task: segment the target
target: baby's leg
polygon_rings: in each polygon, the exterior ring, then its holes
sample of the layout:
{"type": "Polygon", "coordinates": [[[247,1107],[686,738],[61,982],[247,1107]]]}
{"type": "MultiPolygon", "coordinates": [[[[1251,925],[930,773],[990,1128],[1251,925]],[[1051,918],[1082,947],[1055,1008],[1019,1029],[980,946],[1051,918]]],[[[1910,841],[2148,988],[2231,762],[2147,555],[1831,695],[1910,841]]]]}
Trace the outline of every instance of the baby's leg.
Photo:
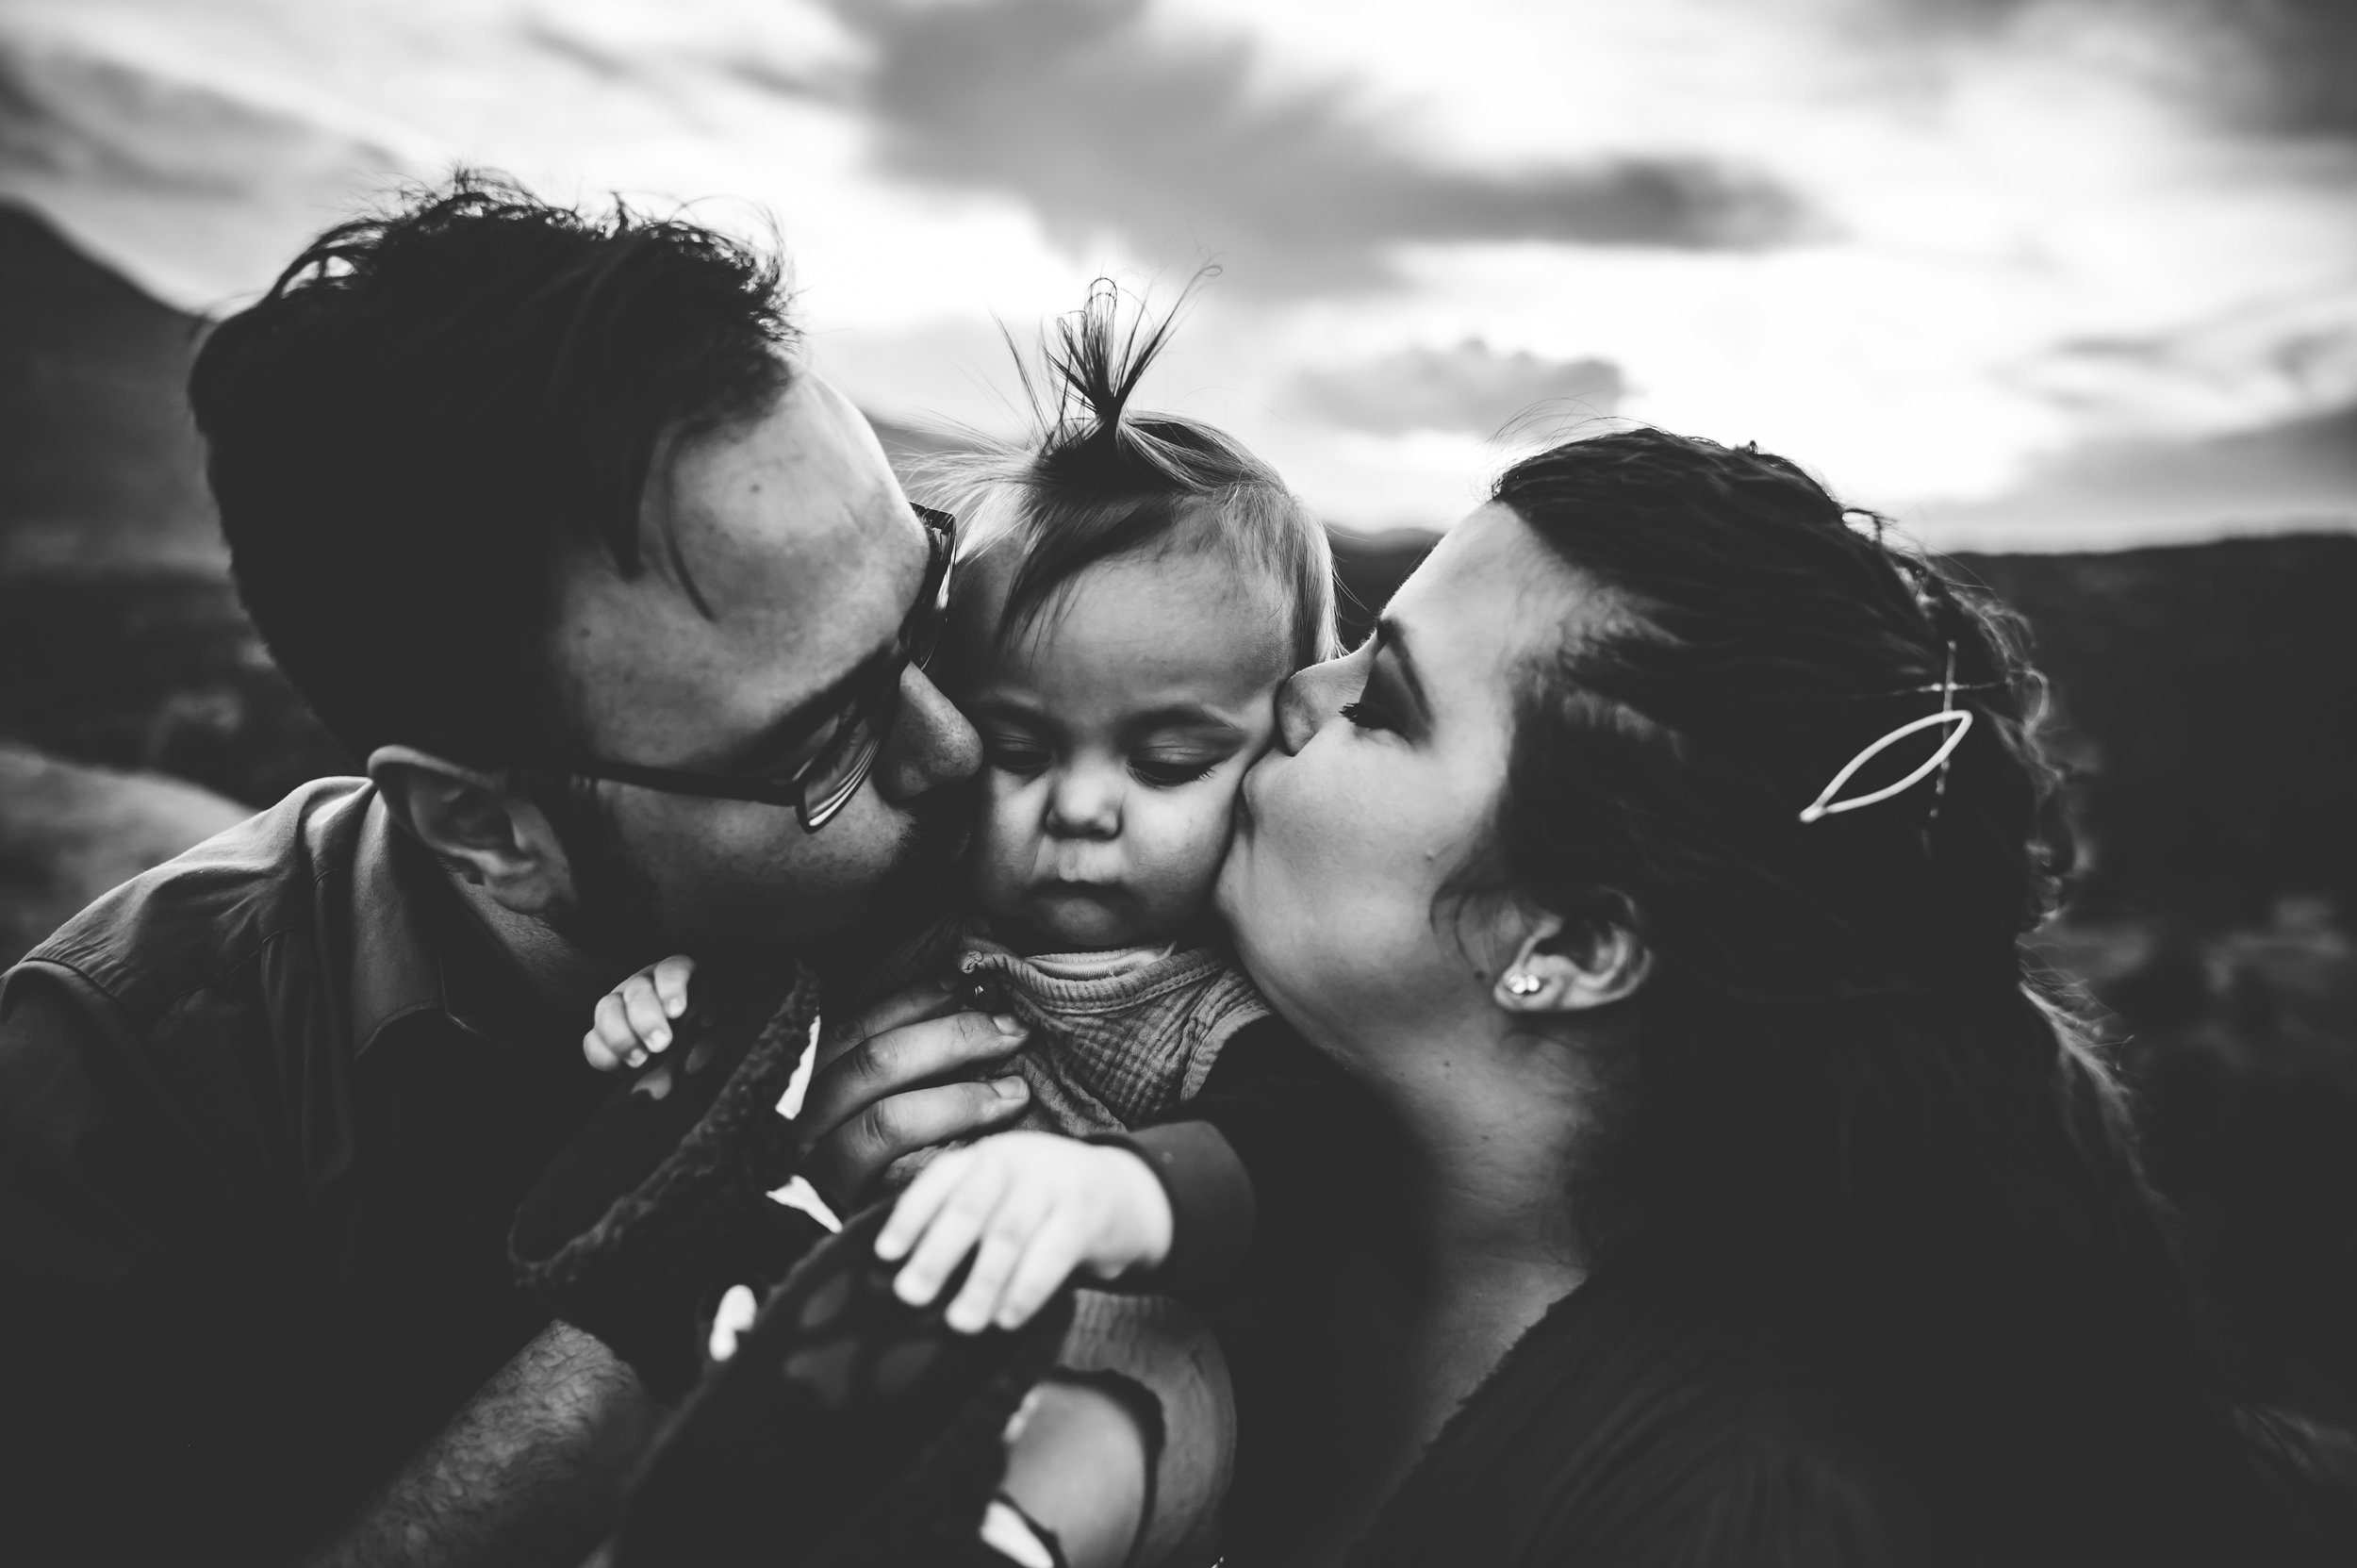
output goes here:
{"type": "Polygon", "coordinates": [[[1121,1568],[1136,1543],[1136,1568],[1209,1563],[1216,1555],[1217,1515],[1231,1473],[1235,1437],[1232,1390],[1216,1339],[1197,1312],[1172,1298],[1083,1291],[1058,1364],[1078,1377],[1043,1383],[1038,1405],[1011,1449],[1005,1490],[1024,1511],[1057,1533],[1074,1568],[1121,1568]],[[1150,1501],[1152,1512],[1141,1539],[1138,1521],[1150,1501]],[[1132,1408],[1141,1399],[1149,1405],[1144,1425],[1132,1408]],[[1145,1467],[1150,1456],[1154,1461],[1150,1488],[1145,1467]]]}

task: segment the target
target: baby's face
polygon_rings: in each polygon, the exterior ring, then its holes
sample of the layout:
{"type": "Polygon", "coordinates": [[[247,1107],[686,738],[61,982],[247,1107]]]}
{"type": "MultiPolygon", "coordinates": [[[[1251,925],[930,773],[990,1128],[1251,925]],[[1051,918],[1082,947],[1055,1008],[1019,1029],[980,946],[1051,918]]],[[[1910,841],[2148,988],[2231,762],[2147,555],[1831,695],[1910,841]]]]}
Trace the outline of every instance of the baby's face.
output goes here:
{"type": "Polygon", "coordinates": [[[985,743],[985,805],[974,859],[977,897],[985,913],[1043,950],[1100,949],[1186,938],[1208,918],[1211,894],[1229,839],[1231,813],[1244,774],[1274,736],[1273,689],[1289,671],[1289,637],[1276,589],[1219,554],[1120,557],[1087,568],[1026,628],[993,649],[978,629],[997,625],[1013,568],[985,556],[966,582],[959,698],[985,743]]]}

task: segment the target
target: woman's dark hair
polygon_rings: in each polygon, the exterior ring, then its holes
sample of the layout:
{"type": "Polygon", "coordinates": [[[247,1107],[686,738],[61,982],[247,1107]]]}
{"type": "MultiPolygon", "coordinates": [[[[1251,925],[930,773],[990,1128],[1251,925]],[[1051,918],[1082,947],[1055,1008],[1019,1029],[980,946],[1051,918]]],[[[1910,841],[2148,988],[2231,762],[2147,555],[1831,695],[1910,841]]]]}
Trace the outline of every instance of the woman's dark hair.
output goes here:
{"type": "MultiPolygon", "coordinates": [[[[1778,456],[1638,428],[1564,444],[1508,469],[1493,494],[1617,611],[1526,668],[1488,879],[1572,918],[1632,921],[1656,960],[1625,1045],[1595,1047],[1600,1117],[1582,1162],[1577,1206],[1592,1261],[1639,1260],[1751,1323],[1765,1323],[1831,1380],[1924,1489],[1968,1560],[2232,1560],[2266,1514],[2264,1467],[2215,1368],[2164,1211],[2140,1171],[2124,1098],[2098,1049],[2019,942],[2052,907],[2069,859],[2052,769],[2036,737],[2041,693],[2014,620],[1778,456]],[[1901,723],[1938,710],[1950,673],[1974,721],[1944,771],[1881,803],[1805,822],[1800,814],[1844,764],[1901,723]]],[[[1865,793],[1922,763],[1941,737],[1936,731],[1897,745],[1844,792],[1865,793]]]]}
{"type": "Polygon", "coordinates": [[[934,458],[921,470],[920,494],[968,521],[972,553],[1011,550],[1018,560],[997,632],[1001,638],[1028,625],[1055,601],[1058,591],[1094,564],[1152,547],[1223,552],[1277,586],[1288,612],[1293,668],[1322,661],[1336,652],[1334,577],[1330,546],[1323,527],[1267,464],[1224,431],[1180,415],[1132,410],[1132,394],[1174,330],[1178,307],[1150,324],[1136,316],[1124,327],[1117,290],[1101,281],[1082,309],[1056,322],[1039,378],[1017,353],[1036,427],[1027,439],[934,458]]]}
{"type": "MultiPolygon", "coordinates": [[[[626,574],[640,569],[642,501],[682,441],[766,409],[788,384],[788,329],[776,260],[695,223],[556,206],[489,176],[463,174],[387,213],[338,225],[305,248],[260,301],[213,328],[194,364],[190,390],[241,597],[275,658],[331,731],[358,755],[395,740],[483,767],[519,761],[520,751],[561,741],[540,650],[560,551],[602,548],[626,574]]],[[[673,551],[667,520],[658,518],[658,548],[673,551]]]]}

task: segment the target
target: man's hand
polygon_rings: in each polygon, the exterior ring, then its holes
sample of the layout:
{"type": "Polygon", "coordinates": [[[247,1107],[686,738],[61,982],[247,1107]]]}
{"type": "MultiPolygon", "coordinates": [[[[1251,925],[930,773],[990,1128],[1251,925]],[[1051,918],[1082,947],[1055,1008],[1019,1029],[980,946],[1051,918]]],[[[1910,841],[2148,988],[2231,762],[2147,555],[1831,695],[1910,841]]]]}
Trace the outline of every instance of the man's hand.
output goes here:
{"type": "Polygon", "coordinates": [[[1019,1115],[1028,1101],[1029,1086],[1016,1075],[973,1081],[1024,1046],[1030,1032],[1014,1016],[965,1011],[947,985],[928,982],[886,999],[863,1015],[849,1034],[854,1043],[816,1065],[798,1121],[804,1142],[799,1173],[841,1212],[855,1209],[892,1162],[916,1150],[991,1131],[1019,1115]]]}
{"type": "Polygon", "coordinates": [[[965,1333],[1022,1326],[1080,1268],[1103,1281],[1158,1264],[1170,1254],[1174,1219],[1167,1195],[1146,1163],[1129,1150],[1038,1132],[1011,1132],[943,1154],[926,1168],[901,1197],[876,1242],[876,1254],[886,1262],[908,1260],[894,1280],[896,1293],[911,1305],[929,1305],[969,1251],[976,1257],[965,1282],[944,1314],[948,1327],[965,1333]]]}

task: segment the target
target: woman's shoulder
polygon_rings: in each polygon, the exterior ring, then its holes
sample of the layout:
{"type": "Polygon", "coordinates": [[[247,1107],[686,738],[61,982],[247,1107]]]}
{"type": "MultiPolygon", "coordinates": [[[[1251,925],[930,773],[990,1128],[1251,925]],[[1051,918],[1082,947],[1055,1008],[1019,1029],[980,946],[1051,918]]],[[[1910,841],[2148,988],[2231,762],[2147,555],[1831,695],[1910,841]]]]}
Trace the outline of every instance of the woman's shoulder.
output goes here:
{"type": "Polygon", "coordinates": [[[1745,1329],[1688,1296],[1634,1271],[1601,1271],[1532,1328],[1458,1412],[1387,1507],[1355,1561],[1629,1564],[1906,1564],[1932,1560],[1931,1533],[1918,1494],[1830,1395],[1764,1336],[1745,1329]]]}

